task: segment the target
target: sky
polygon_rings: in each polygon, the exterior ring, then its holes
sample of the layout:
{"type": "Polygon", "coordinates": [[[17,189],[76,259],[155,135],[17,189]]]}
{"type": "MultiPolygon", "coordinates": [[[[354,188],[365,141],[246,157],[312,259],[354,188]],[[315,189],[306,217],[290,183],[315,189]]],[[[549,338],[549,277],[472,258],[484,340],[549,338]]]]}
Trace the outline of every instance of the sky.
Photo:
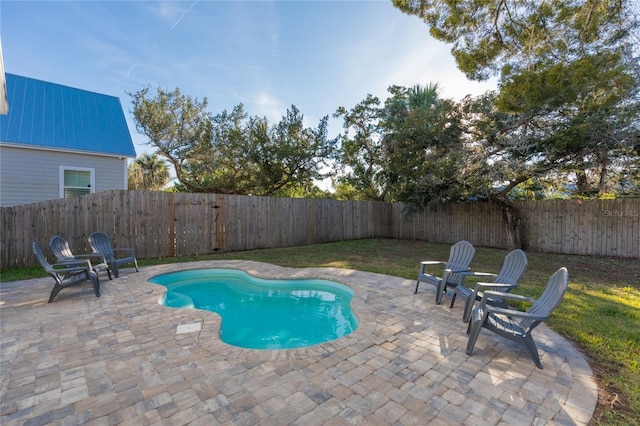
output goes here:
{"type": "Polygon", "coordinates": [[[370,94],[386,100],[390,85],[405,86],[439,84],[441,97],[459,100],[468,94],[477,95],[496,87],[496,81],[470,82],[456,67],[448,45],[431,38],[426,25],[417,17],[404,14],[392,5],[391,0],[347,1],[332,0],[318,1],[223,1],[201,0],[171,1],[0,1],[0,32],[5,72],[39,79],[118,97],[122,104],[137,154],[153,151],[144,136],[136,132],[129,94],[149,86],[153,95],[158,87],[168,90],[179,88],[182,93],[198,99],[207,98],[210,112],[216,114],[242,103],[250,116],[266,117],[270,123],[277,123],[291,105],[295,105],[305,117],[305,125],[316,128],[323,116],[329,116],[329,137],[333,138],[343,131],[341,121],[331,117],[338,107],[352,108],[370,94]]]}

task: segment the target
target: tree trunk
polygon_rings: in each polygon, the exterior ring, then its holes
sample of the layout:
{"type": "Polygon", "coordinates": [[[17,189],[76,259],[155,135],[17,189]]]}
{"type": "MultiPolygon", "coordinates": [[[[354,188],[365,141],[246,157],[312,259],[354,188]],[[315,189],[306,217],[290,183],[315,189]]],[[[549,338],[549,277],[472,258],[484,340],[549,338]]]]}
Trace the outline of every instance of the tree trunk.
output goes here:
{"type": "Polygon", "coordinates": [[[586,171],[582,168],[581,168],[576,171],[576,185],[577,193],[582,194],[587,194],[589,191],[589,186],[586,171]]]}
{"type": "Polygon", "coordinates": [[[492,200],[500,205],[503,221],[508,239],[508,250],[521,249],[525,250],[526,246],[522,218],[519,209],[515,206],[511,200],[500,197],[496,197],[492,200]]]}
{"type": "Polygon", "coordinates": [[[600,158],[601,167],[598,185],[598,194],[602,195],[607,192],[607,177],[609,162],[609,158],[607,152],[603,152],[600,158]]]}

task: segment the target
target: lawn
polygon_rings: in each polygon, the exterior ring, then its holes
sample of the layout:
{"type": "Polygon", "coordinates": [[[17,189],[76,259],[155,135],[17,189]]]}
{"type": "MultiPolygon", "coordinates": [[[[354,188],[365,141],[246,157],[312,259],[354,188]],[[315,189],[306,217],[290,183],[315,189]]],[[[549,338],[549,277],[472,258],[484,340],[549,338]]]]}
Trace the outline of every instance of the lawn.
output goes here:
{"type": "MultiPolygon", "coordinates": [[[[599,387],[599,401],[592,425],[640,425],[640,262],[636,259],[620,259],[537,253],[527,253],[529,264],[515,292],[535,297],[541,293],[550,275],[562,266],[568,267],[570,277],[569,289],[562,304],[556,309],[547,324],[577,345],[589,360],[599,387]]],[[[450,245],[387,239],[368,239],[290,248],[268,249],[175,259],[149,259],[139,261],[140,267],[171,262],[211,259],[233,259],[261,261],[289,267],[333,267],[354,269],[410,278],[415,278],[420,260],[447,260],[450,245]]],[[[496,273],[500,269],[506,250],[478,248],[472,264],[473,270],[496,273]]],[[[41,268],[3,269],[0,280],[6,281],[44,276],[41,268]]]]}

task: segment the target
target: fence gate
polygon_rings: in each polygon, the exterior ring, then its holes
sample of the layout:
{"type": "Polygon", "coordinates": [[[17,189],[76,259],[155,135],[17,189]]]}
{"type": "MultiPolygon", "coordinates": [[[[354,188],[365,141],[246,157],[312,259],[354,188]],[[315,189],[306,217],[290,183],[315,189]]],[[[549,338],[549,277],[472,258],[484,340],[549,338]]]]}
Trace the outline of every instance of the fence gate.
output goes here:
{"type": "Polygon", "coordinates": [[[175,245],[175,256],[183,256],[209,254],[219,251],[217,232],[217,221],[219,214],[219,207],[216,203],[216,198],[208,194],[176,194],[173,210],[173,229],[175,245]]]}

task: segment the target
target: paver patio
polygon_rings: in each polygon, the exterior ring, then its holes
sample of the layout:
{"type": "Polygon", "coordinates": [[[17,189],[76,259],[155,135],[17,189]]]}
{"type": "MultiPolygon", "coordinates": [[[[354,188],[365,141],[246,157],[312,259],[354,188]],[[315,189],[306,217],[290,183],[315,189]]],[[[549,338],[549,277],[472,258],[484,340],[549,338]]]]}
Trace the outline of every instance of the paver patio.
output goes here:
{"type": "Polygon", "coordinates": [[[0,284],[1,382],[0,424],[6,425],[71,424],[266,425],[296,424],[301,425],[428,425],[539,425],[546,424],[576,425],[589,423],[597,402],[597,388],[585,358],[567,341],[543,324],[534,331],[544,369],[538,370],[522,348],[487,331],[480,334],[473,357],[465,355],[467,325],[461,322],[462,303],[449,310],[447,298],[436,306],[433,286],[426,285],[414,296],[415,281],[378,274],[332,268],[291,269],[258,262],[236,261],[206,261],[141,268],[139,274],[125,268],[118,279],[110,281],[101,275],[102,297],[96,298],[89,284],[63,290],[51,304],[47,303],[52,280],[47,278],[0,284]],[[263,278],[321,278],[344,283],[356,291],[352,304],[361,326],[348,336],[318,346],[292,350],[248,350],[227,345],[219,340],[220,316],[207,311],[168,308],[157,304],[165,288],[147,282],[151,276],[178,270],[209,267],[241,269],[263,278]],[[200,331],[177,333],[178,326],[200,323],[200,331]]]}

